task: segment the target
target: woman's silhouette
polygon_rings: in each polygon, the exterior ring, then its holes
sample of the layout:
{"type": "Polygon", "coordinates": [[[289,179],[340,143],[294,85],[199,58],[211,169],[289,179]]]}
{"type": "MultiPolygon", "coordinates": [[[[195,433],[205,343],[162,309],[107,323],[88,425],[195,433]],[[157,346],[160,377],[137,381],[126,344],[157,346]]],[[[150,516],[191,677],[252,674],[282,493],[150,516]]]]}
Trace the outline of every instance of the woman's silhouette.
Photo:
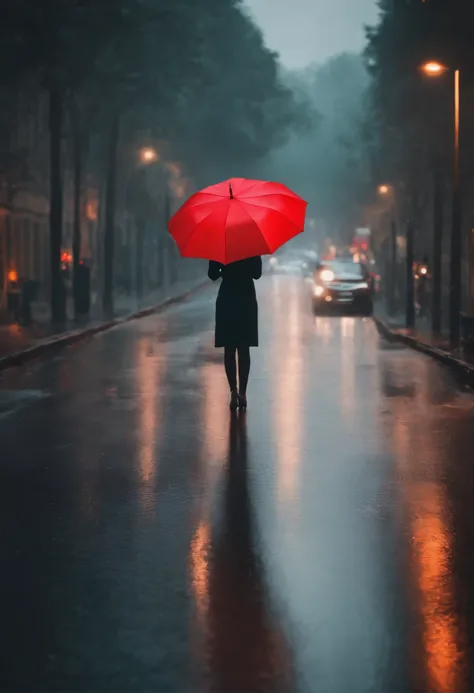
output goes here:
{"type": "Polygon", "coordinates": [[[258,256],[225,265],[211,261],[209,264],[208,277],[214,281],[222,278],[216,305],[215,348],[224,347],[224,356],[225,370],[231,393],[230,409],[247,409],[246,392],[250,369],[250,346],[258,346],[258,309],[254,281],[262,276],[262,258],[258,256]],[[237,391],[237,368],[236,355],[238,351],[238,366],[239,386],[237,391]]]}
{"type": "Polygon", "coordinates": [[[247,453],[247,440],[245,414],[231,414],[228,459],[221,525],[214,534],[209,568],[208,655],[208,670],[210,690],[222,693],[255,693],[259,691],[291,691],[293,681],[291,657],[284,635],[269,608],[269,598],[263,576],[263,567],[259,554],[248,486],[247,453]]]}

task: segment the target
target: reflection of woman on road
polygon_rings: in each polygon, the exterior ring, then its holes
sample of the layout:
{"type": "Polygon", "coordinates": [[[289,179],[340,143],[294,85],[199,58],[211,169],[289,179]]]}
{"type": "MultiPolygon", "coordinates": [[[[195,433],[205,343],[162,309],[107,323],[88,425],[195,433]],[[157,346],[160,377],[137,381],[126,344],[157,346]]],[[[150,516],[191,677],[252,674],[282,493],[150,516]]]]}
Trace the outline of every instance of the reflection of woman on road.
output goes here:
{"type": "Polygon", "coordinates": [[[271,614],[256,543],[248,486],[247,455],[247,442],[244,416],[231,415],[229,453],[221,525],[217,528],[212,541],[212,552],[209,564],[208,603],[208,631],[210,640],[208,644],[210,689],[216,693],[270,691],[292,691],[290,656],[283,635],[271,614]]]}
{"type": "Polygon", "coordinates": [[[262,274],[262,257],[254,257],[225,265],[211,261],[209,265],[208,275],[213,281],[222,278],[216,305],[215,347],[224,347],[224,356],[225,370],[231,393],[230,406],[232,410],[247,408],[246,392],[250,369],[250,346],[258,346],[258,307],[255,290],[254,279],[259,279],[262,274]],[[237,391],[237,371],[236,352],[238,352],[238,364],[239,386],[237,391]]]}

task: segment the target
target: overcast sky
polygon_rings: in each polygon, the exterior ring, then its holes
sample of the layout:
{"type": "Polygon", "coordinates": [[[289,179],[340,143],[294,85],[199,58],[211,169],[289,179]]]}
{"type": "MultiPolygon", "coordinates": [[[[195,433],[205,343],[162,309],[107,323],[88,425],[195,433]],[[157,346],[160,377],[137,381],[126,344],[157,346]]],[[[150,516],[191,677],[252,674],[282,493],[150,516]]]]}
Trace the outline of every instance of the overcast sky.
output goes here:
{"type": "Polygon", "coordinates": [[[245,0],[254,18],[263,30],[267,45],[280,54],[282,63],[289,68],[297,68],[304,67],[314,61],[320,62],[332,55],[345,51],[357,51],[362,48],[364,39],[363,25],[376,21],[377,15],[376,0],[245,0]]]}

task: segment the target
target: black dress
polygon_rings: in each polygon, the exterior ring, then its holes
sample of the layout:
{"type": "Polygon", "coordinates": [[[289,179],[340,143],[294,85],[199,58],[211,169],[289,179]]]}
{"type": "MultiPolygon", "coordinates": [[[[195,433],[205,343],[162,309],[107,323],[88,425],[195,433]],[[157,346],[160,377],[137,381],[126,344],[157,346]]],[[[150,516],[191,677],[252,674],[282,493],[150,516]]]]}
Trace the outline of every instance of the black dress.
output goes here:
{"type": "Polygon", "coordinates": [[[216,303],[215,347],[243,347],[258,346],[258,307],[255,290],[254,279],[259,279],[262,274],[262,260],[259,256],[225,265],[211,261],[209,264],[208,277],[214,281],[222,277],[222,281],[216,303]]]}

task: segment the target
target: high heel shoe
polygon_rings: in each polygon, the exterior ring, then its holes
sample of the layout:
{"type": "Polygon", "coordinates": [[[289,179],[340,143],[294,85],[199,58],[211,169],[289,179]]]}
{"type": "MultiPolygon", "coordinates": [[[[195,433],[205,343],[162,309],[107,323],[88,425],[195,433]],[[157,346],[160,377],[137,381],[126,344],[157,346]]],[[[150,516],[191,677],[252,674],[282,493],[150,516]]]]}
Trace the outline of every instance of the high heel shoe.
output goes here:
{"type": "Polygon", "coordinates": [[[244,410],[248,409],[247,408],[247,399],[246,395],[242,395],[240,394],[238,395],[239,409],[244,410]]]}
{"type": "Polygon", "coordinates": [[[239,397],[236,390],[233,391],[231,391],[230,410],[232,411],[236,411],[239,405],[239,397]]]}

